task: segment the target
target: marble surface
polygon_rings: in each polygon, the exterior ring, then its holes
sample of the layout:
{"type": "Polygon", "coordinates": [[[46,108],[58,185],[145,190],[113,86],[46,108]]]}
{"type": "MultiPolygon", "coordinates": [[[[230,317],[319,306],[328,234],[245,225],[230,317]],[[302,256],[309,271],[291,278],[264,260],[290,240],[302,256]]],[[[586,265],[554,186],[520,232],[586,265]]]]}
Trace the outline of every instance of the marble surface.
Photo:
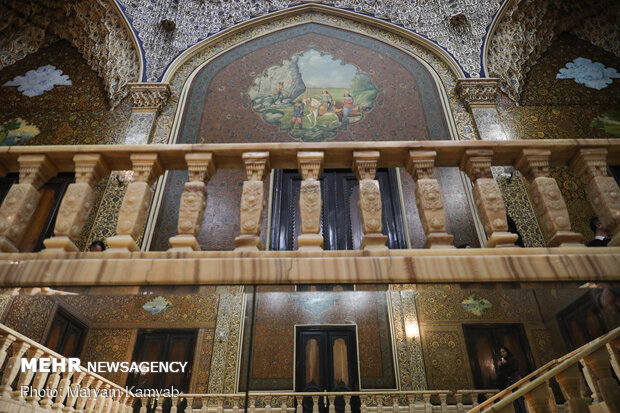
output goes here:
{"type": "Polygon", "coordinates": [[[610,281],[620,279],[620,248],[613,247],[601,248],[572,247],[568,248],[522,248],[443,250],[397,250],[376,252],[362,251],[291,252],[271,251],[247,252],[189,252],[185,253],[155,252],[117,253],[111,252],[93,253],[0,254],[0,286],[136,285],[159,284],[278,284],[329,283],[336,279],[343,283],[377,283],[511,281],[610,281]]]}

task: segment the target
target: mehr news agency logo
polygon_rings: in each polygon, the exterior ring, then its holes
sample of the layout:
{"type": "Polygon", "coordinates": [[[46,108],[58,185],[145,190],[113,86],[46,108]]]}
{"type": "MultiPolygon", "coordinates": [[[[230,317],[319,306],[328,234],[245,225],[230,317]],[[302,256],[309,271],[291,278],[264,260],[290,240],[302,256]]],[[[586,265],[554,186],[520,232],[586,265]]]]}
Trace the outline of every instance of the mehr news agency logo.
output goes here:
{"type": "MultiPolygon", "coordinates": [[[[103,361],[87,362],[85,367],[81,365],[80,358],[68,358],[64,359],[50,358],[29,359],[21,358],[21,372],[45,373],[87,372],[96,374],[113,373],[138,373],[142,374],[157,373],[185,373],[188,362],[161,362],[157,361],[143,362],[109,362],[103,361]]],[[[68,396],[75,397],[117,397],[123,395],[123,390],[119,388],[108,388],[100,389],[78,386],[67,386],[68,396]]],[[[133,397],[176,397],[180,395],[180,390],[173,387],[167,389],[137,389],[133,386],[128,386],[123,389],[133,397]]],[[[41,388],[37,389],[27,385],[23,385],[20,390],[22,397],[56,397],[60,394],[58,389],[41,388]]]]}

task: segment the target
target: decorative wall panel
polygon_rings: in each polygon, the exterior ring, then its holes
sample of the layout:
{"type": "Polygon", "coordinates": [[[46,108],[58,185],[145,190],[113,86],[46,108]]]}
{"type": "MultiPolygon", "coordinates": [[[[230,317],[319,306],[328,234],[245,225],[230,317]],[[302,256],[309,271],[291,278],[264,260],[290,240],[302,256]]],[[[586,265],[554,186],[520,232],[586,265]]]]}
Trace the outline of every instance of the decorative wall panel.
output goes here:
{"type": "Polygon", "coordinates": [[[39,296],[14,296],[3,323],[6,326],[13,329],[35,341],[42,343],[46,340],[47,329],[54,313],[55,303],[51,298],[39,296]]]}
{"type": "Polygon", "coordinates": [[[429,389],[466,389],[473,388],[473,382],[463,334],[460,325],[456,326],[429,326],[424,327],[421,332],[421,337],[424,354],[424,359],[428,384],[429,389]]]}
{"type": "MultiPolygon", "coordinates": [[[[137,335],[137,330],[129,329],[90,329],[82,351],[81,359],[82,363],[101,361],[114,362],[128,361],[132,359],[133,351],[137,335]]],[[[122,386],[125,384],[128,374],[119,372],[109,372],[100,374],[109,380],[122,386]]]]}
{"type": "Polygon", "coordinates": [[[192,382],[190,392],[195,393],[207,393],[210,374],[211,361],[213,350],[214,329],[200,329],[198,334],[195,359],[193,365],[192,382]]]}

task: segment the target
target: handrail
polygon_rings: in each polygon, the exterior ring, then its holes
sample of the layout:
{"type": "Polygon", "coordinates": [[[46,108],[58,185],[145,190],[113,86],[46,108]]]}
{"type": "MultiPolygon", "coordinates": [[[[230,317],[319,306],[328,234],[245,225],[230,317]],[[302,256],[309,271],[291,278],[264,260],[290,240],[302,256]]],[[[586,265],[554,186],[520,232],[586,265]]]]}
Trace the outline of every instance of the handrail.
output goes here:
{"type": "Polygon", "coordinates": [[[468,413],[472,413],[480,411],[487,412],[491,412],[500,411],[517,399],[524,396],[532,390],[545,383],[550,379],[556,376],[579,361],[605,346],[614,340],[620,338],[620,327],[617,328],[575,350],[561,358],[548,363],[540,369],[500,392],[496,395],[475,408],[471,409],[468,413]],[[541,375],[533,374],[543,369],[547,369],[541,375]],[[549,364],[554,364],[553,368],[547,370],[549,364]],[[519,386],[529,380],[529,383],[522,387],[519,386]],[[534,380],[528,379],[531,376],[536,377],[534,380]],[[511,394],[507,397],[503,398],[506,394],[511,394]],[[514,391],[515,387],[519,389],[514,391]]]}
{"type": "Polygon", "coordinates": [[[523,149],[547,149],[551,151],[549,161],[552,166],[563,165],[573,158],[580,148],[599,148],[607,150],[607,160],[610,165],[620,164],[620,141],[612,139],[569,139],[565,140],[467,141],[414,141],[299,143],[203,144],[102,145],[80,145],[26,146],[0,147],[0,164],[9,172],[19,171],[18,156],[28,154],[45,154],[61,172],[74,171],[73,154],[101,154],[111,170],[132,170],[130,154],[158,153],[163,168],[169,170],[178,170],[187,169],[184,157],[186,153],[212,153],[217,169],[243,169],[242,153],[251,152],[270,152],[270,163],[273,168],[284,169],[294,169],[298,167],[296,154],[301,151],[324,151],[324,168],[350,168],[353,161],[353,152],[368,150],[379,151],[378,167],[390,167],[405,166],[410,150],[432,150],[436,152],[435,167],[458,166],[466,150],[493,150],[491,164],[501,166],[516,164],[523,149]]]}
{"type": "MultiPolygon", "coordinates": [[[[13,336],[20,341],[27,343],[31,346],[43,350],[47,354],[55,358],[62,359],[67,359],[66,357],[48,348],[20,333],[1,323],[0,324],[0,332],[13,336]]],[[[126,393],[126,389],[115,383],[95,373],[88,371],[84,369],[86,373],[92,376],[96,379],[101,381],[125,393],[126,393]]],[[[0,364],[0,368],[2,367],[0,364]]]]}

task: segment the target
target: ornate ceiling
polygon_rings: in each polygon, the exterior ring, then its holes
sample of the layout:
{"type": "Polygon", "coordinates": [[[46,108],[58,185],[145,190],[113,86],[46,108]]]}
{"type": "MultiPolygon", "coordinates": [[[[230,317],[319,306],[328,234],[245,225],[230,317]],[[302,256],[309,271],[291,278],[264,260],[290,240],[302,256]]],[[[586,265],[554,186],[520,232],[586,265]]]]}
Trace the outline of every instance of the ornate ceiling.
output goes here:
{"type": "Polygon", "coordinates": [[[59,39],[65,39],[71,42],[80,52],[94,71],[102,78],[112,106],[116,105],[128,92],[126,86],[129,82],[139,80],[140,65],[139,52],[134,45],[131,32],[122,22],[122,17],[115,5],[108,0],[42,0],[25,2],[21,0],[1,0],[0,5],[0,14],[4,16],[0,26],[0,69],[9,65],[38,50],[42,46],[59,39]]]}
{"type": "MultiPolygon", "coordinates": [[[[304,3],[298,0],[118,0],[139,36],[143,45],[146,59],[146,76],[149,81],[155,81],[161,77],[166,67],[179,53],[212,34],[246,20],[304,3]],[[160,23],[164,20],[174,21],[176,29],[169,31],[160,23]]],[[[453,55],[468,76],[479,77],[481,72],[481,61],[480,56],[484,37],[491,22],[504,0],[328,0],[321,3],[384,19],[404,27],[429,39],[453,55]]]]}

